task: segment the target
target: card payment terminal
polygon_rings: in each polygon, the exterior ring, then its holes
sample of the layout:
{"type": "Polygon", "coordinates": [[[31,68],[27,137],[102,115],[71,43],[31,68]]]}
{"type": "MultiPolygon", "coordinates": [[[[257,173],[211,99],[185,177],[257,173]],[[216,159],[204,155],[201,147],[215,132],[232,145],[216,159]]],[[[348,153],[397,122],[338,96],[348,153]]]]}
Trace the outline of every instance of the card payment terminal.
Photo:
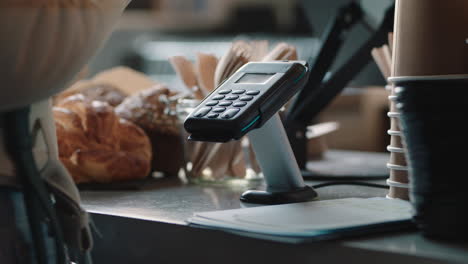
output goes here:
{"type": "Polygon", "coordinates": [[[251,130],[260,127],[276,113],[297,91],[303,87],[307,79],[308,71],[306,62],[294,61],[285,61],[283,62],[254,62],[246,64],[204,99],[196,109],[189,115],[184,124],[185,130],[191,134],[190,140],[220,142],[239,139],[251,130]]]}
{"type": "Polygon", "coordinates": [[[241,201],[250,203],[263,204],[278,204],[309,201],[316,198],[317,194],[313,188],[305,185],[278,112],[306,83],[309,75],[307,63],[299,61],[284,61],[280,62],[251,62],[241,68],[204,99],[185,120],[184,127],[191,134],[189,140],[199,141],[222,142],[239,139],[248,133],[249,140],[253,148],[266,182],[266,191],[251,190],[244,192],[241,197],[241,201]]]}

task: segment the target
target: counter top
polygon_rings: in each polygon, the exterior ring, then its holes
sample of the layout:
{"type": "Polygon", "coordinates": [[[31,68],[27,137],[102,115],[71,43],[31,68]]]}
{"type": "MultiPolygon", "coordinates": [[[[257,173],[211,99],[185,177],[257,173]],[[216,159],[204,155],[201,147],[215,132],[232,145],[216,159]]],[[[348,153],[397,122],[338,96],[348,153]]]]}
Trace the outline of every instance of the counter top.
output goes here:
{"type": "MultiPolygon", "coordinates": [[[[112,219],[118,222],[125,218],[130,222],[134,220],[141,220],[165,225],[164,229],[171,228],[186,227],[185,220],[195,212],[199,212],[240,208],[247,205],[239,202],[239,196],[249,186],[241,184],[234,185],[196,184],[185,184],[175,178],[159,180],[156,185],[146,190],[134,191],[82,191],[83,206],[102,222],[106,215],[108,219],[112,219]],[[108,217],[117,216],[119,220],[108,217]]],[[[356,254],[361,251],[379,253],[385,256],[390,253],[406,256],[408,258],[401,263],[410,263],[416,259],[421,263],[447,263],[456,262],[463,263],[468,260],[468,245],[439,243],[425,239],[416,233],[384,234],[340,241],[334,241],[332,245],[356,250],[356,254]]],[[[320,199],[332,199],[350,197],[385,197],[387,190],[379,189],[357,186],[334,186],[317,189],[320,199]]],[[[263,183],[252,183],[249,187],[263,188],[263,183]]],[[[225,233],[226,238],[237,236],[225,233]]],[[[263,244],[268,242],[263,241],[249,242],[263,244]]],[[[167,239],[158,235],[156,239],[166,240],[167,239]]],[[[202,230],[207,234],[214,231],[202,230]]],[[[292,245],[282,245],[287,249],[292,245]]],[[[317,182],[308,182],[310,186],[317,182]]],[[[135,229],[137,224],[142,222],[135,221],[135,229]]],[[[375,258],[375,254],[367,254],[375,258]]],[[[195,232],[201,236],[200,231],[195,232]]],[[[191,232],[186,231],[185,236],[191,232]]],[[[248,240],[248,238],[236,238],[248,240]]],[[[188,229],[197,229],[189,227],[188,229]]]]}
{"type": "MultiPolygon", "coordinates": [[[[129,217],[154,221],[161,221],[174,224],[184,225],[187,218],[191,216],[195,212],[202,212],[220,210],[235,209],[251,205],[240,202],[239,197],[246,190],[251,188],[258,189],[264,189],[263,182],[259,181],[255,182],[247,183],[241,180],[228,184],[217,184],[213,183],[199,184],[185,184],[175,178],[168,178],[156,181],[146,189],[135,191],[83,191],[82,194],[83,205],[88,211],[97,213],[129,217]]],[[[366,187],[342,185],[317,189],[320,199],[324,200],[351,197],[385,197],[387,191],[383,189],[377,189],[366,187]]],[[[308,184],[311,185],[318,183],[309,181],[308,184]]],[[[379,182],[383,184],[384,180],[379,182]]]]}
{"type": "MultiPolygon", "coordinates": [[[[154,180],[145,185],[138,190],[88,191],[81,191],[83,205],[93,216],[94,221],[105,239],[96,238],[96,249],[93,254],[98,264],[105,260],[109,263],[143,263],[150,258],[159,263],[177,263],[201,259],[206,263],[217,262],[219,258],[223,258],[223,263],[234,263],[255,261],[279,263],[309,260],[331,263],[352,260],[353,263],[374,263],[377,257],[379,263],[468,263],[468,243],[461,244],[439,242],[426,239],[416,232],[383,233],[350,239],[294,245],[249,238],[221,231],[189,227],[185,221],[195,212],[201,212],[241,208],[251,206],[240,202],[239,197],[246,189],[264,189],[263,181],[246,182],[241,180],[223,184],[206,183],[202,184],[187,184],[174,177],[154,180]],[[293,253],[292,260],[284,257],[293,253]],[[230,254],[229,260],[224,256],[230,254]]],[[[338,185],[316,189],[321,200],[355,197],[385,197],[387,190],[360,186],[338,185]]],[[[322,182],[314,181],[306,181],[311,186],[322,182]]],[[[375,180],[370,182],[384,184],[384,180],[375,180]]]]}

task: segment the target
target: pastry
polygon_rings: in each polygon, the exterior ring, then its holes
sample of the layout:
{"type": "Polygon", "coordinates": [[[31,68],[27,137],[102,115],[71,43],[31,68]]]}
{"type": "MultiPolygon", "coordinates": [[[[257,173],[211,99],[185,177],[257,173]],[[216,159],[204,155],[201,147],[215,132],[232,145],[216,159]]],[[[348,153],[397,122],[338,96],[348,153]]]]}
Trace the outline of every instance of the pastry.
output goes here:
{"type": "Polygon", "coordinates": [[[129,121],[121,118],[116,115],[113,108],[108,103],[97,101],[87,101],[82,94],[78,94],[65,99],[52,109],[56,125],[60,159],[70,172],[76,183],[93,182],[105,183],[110,182],[144,178],[149,175],[152,152],[149,139],[143,130],[129,121]]]}
{"type": "Polygon", "coordinates": [[[171,92],[165,85],[157,85],[152,88],[144,90],[132,96],[127,97],[115,110],[118,116],[134,123],[142,128],[147,134],[151,141],[154,153],[159,153],[160,155],[154,156],[152,162],[152,170],[162,172],[171,175],[177,175],[178,171],[183,165],[183,143],[180,132],[178,119],[173,110],[175,102],[170,99],[178,94],[171,92]]]}
{"type": "Polygon", "coordinates": [[[162,134],[174,135],[178,135],[179,133],[177,117],[174,115],[170,115],[166,112],[172,106],[167,104],[170,97],[176,95],[176,93],[172,92],[164,85],[157,85],[152,88],[143,91],[132,96],[127,97],[121,104],[117,106],[115,110],[117,115],[133,122],[146,130],[156,131],[162,134]]]}

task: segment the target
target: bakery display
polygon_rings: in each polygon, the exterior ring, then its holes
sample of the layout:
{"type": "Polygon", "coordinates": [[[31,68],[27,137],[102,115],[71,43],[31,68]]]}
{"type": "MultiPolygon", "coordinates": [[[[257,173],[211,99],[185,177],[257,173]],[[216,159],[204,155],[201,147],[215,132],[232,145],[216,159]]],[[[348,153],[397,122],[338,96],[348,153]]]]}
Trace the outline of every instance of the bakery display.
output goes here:
{"type": "Polygon", "coordinates": [[[247,41],[239,40],[234,42],[229,50],[221,57],[201,52],[196,54],[194,62],[182,56],[169,57],[169,61],[181,81],[182,86],[175,89],[154,80],[142,73],[126,67],[116,67],[99,73],[89,79],[79,80],[66,90],[54,97],[54,116],[56,120],[61,160],[69,170],[77,183],[92,182],[102,183],[143,178],[154,172],[159,172],[167,176],[181,176],[182,171],[187,178],[215,181],[227,178],[257,178],[260,170],[247,138],[237,141],[225,143],[189,142],[186,134],[181,125],[185,117],[198,103],[202,99],[247,62],[252,61],[298,59],[295,47],[286,43],[279,43],[270,51],[268,41],[247,41]]]}
{"type": "Polygon", "coordinates": [[[104,102],[86,100],[83,95],[77,94],[63,100],[53,108],[53,112],[56,125],[60,158],[71,174],[76,183],[95,182],[104,183],[134,179],[146,178],[150,172],[152,154],[151,143],[143,130],[129,121],[119,117],[115,113],[113,107],[104,102]]]}
{"type": "MultiPolygon", "coordinates": [[[[158,83],[142,73],[126,67],[116,67],[99,73],[90,79],[78,81],[66,90],[54,97],[54,106],[61,108],[65,105],[74,109],[78,106],[69,103],[77,98],[87,103],[104,102],[112,107],[116,117],[126,120],[135,125],[145,133],[149,139],[151,151],[150,172],[161,172],[168,176],[176,176],[184,162],[183,140],[180,134],[179,122],[173,110],[180,92],[169,89],[166,85],[158,83]]],[[[73,170],[71,174],[79,174],[75,167],[69,166],[73,170]]],[[[72,117],[71,113],[68,118],[72,117]]]]}

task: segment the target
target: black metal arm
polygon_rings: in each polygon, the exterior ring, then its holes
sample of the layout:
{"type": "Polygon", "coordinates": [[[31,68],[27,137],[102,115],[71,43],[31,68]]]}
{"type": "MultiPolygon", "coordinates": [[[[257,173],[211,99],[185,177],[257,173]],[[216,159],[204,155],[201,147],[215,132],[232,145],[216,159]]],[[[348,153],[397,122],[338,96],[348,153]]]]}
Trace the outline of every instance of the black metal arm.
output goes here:
{"type": "Polygon", "coordinates": [[[299,94],[289,109],[284,122],[289,138],[298,162],[301,169],[305,169],[305,164],[307,159],[306,128],[316,117],[345,87],[372,59],[371,54],[372,48],[382,45],[387,42],[388,32],[393,31],[394,9],[393,5],[386,11],[385,16],[379,27],[366,43],[363,44],[350,59],[339,68],[328,80],[324,81],[325,75],[329,70],[351,27],[352,27],[362,20],[363,16],[363,11],[357,3],[352,2],[340,9],[336,16],[331,22],[325,32],[325,37],[319,53],[314,62],[309,64],[313,65],[308,83],[299,94]]]}

